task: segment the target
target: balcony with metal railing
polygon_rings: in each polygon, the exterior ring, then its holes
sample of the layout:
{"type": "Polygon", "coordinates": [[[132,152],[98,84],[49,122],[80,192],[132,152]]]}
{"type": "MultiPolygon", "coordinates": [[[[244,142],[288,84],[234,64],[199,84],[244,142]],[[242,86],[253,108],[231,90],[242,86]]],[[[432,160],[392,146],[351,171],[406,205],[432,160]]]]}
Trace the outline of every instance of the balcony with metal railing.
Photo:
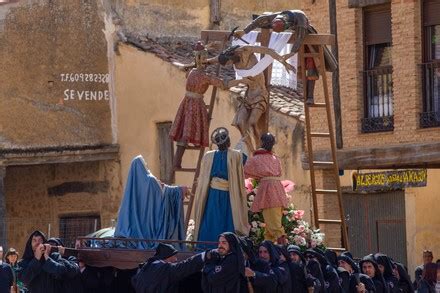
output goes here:
{"type": "Polygon", "coordinates": [[[422,72],[423,103],[423,112],[420,113],[420,126],[423,128],[436,127],[440,127],[440,60],[430,62],[421,64],[422,72]]]}
{"type": "Polygon", "coordinates": [[[368,133],[392,131],[394,130],[393,108],[393,99],[392,66],[384,66],[369,70],[363,71],[364,78],[365,111],[361,129],[363,133],[368,133]]]}

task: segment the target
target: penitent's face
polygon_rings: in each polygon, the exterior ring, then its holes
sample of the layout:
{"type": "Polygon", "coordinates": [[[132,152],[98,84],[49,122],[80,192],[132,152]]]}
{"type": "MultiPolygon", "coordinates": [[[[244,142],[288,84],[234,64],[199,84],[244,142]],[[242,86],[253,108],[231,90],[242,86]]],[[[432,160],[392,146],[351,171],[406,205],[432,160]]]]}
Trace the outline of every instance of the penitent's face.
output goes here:
{"type": "Polygon", "coordinates": [[[270,255],[268,251],[265,246],[260,246],[259,251],[259,258],[269,262],[270,260],[270,255]]]}
{"type": "Polygon", "coordinates": [[[41,244],[43,244],[43,238],[40,236],[33,236],[32,239],[32,244],[31,242],[32,248],[32,249],[35,253],[36,248],[41,244]]]}
{"type": "Polygon", "coordinates": [[[346,270],[346,271],[351,273],[353,270],[350,264],[346,262],[343,260],[339,260],[338,263],[339,267],[341,267],[346,270]]]}
{"type": "Polygon", "coordinates": [[[218,249],[219,254],[223,256],[229,253],[230,249],[229,244],[225,237],[221,236],[220,238],[219,236],[218,249]]]}
{"type": "Polygon", "coordinates": [[[375,275],[375,269],[374,265],[370,262],[364,262],[362,265],[362,272],[367,275],[371,278],[373,278],[375,275]]]}
{"type": "Polygon", "coordinates": [[[290,257],[291,261],[295,263],[299,263],[301,259],[299,255],[298,254],[294,252],[290,252],[290,257]]]}

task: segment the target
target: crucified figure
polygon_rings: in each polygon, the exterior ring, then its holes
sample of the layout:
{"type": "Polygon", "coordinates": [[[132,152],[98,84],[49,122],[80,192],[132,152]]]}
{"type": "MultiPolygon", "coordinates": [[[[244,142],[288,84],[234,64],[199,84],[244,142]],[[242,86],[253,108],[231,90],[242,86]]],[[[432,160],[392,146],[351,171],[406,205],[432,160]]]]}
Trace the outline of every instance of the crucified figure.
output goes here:
{"type": "MultiPolygon", "coordinates": [[[[249,24],[241,31],[235,31],[234,36],[239,38],[257,28],[271,28],[275,32],[282,32],[286,30],[294,30],[295,40],[292,46],[291,53],[284,55],[284,59],[288,59],[297,53],[303,43],[304,39],[307,34],[317,34],[316,30],[310,23],[308,18],[304,12],[300,10],[287,10],[285,11],[261,15],[249,24]]],[[[307,57],[305,66],[307,83],[306,84],[307,91],[306,104],[314,104],[314,92],[315,82],[319,77],[319,73],[317,69],[313,58],[307,57]]],[[[325,45],[324,50],[325,66],[327,71],[333,72],[337,69],[338,63],[331,51],[325,45]]],[[[306,45],[305,50],[307,52],[318,52],[319,48],[315,46],[306,45]]]]}
{"type": "MultiPolygon", "coordinates": [[[[258,143],[262,134],[266,127],[266,122],[262,115],[267,111],[267,107],[269,100],[269,91],[266,86],[266,80],[263,72],[253,75],[240,80],[232,80],[227,83],[227,88],[243,83],[247,85],[247,89],[244,98],[241,98],[239,107],[232,123],[232,125],[238,128],[241,134],[243,140],[248,148],[249,152],[255,152],[254,145],[258,143]],[[255,144],[251,141],[253,136],[255,144]]],[[[254,53],[265,54],[270,56],[284,65],[286,69],[296,73],[295,68],[291,65],[285,59],[272,49],[266,47],[246,45],[242,46],[231,46],[225,50],[218,56],[208,60],[208,63],[214,63],[218,62],[222,65],[234,64],[236,70],[248,70],[253,68],[259,61],[254,53]]]]}

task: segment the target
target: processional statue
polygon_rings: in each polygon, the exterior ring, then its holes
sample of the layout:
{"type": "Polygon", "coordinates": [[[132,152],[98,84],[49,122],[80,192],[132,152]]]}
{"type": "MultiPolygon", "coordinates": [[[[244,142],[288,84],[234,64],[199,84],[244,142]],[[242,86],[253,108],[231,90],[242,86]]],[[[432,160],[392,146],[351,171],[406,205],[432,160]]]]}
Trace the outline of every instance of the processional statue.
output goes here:
{"type": "MultiPolygon", "coordinates": [[[[264,14],[258,17],[248,25],[241,31],[236,31],[234,35],[240,38],[244,35],[257,28],[272,28],[272,30],[279,33],[288,30],[293,30],[295,34],[295,41],[289,54],[283,56],[284,59],[287,60],[298,52],[307,34],[318,34],[317,30],[311,25],[308,18],[302,10],[287,10],[285,11],[268,14],[264,14]]],[[[314,88],[315,82],[319,77],[313,58],[309,57],[306,60],[307,95],[306,104],[314,104],[314,88]]],[[[327,47],[324,47],[324,53],[326,69],[331,72],[335,71],[338,65],[335,57],[327,47]]],[[[318,52],[318,48],[314,46],[306,46],[305,51],[308,52],[318,52]]]]}
{"type": "Polygon", "coordinates": [[[208,75],[205,70],[207,62],[208,52],[202,43],[198,42],[194,47],[195,63],[195,68],[190,71],[187,77],[185,96],[181,102],[174,121],[170,131],[170,138],[177,142],[177,150],[174,159],[174,168],[181,168],[182,157],[188,144],[192,144],[198,146],[208,147],[209,141],[208,113],[203,98],[210,85],[213,85],[221,88],[225,88],[223,81],[219,78],[208,75]]]}
{"type": "Polygon", "coordinates": [[[236,45],[228,48],[221,53],[218,57],[208,60],[209,63],[219,62],[223,66],[233,64],[236,70],[246,76],[245,78],[233,80],[228,82],[227,87],[231,87],[242,83],[247,85],[247,89],[244,97],[240,99],[240,104],[238,108],[232,124],[238,128],[250,154],[255,150],[255,145],[259,143],[260,138],[266,127],[266,122],[263,118],[263,114],[267,111],[269,100],[269,91],[266,85],[266,79],[263,72],[264,68],[254,68],[259,61],[255,54],[264,54],[269,56],[283,64],[287,70],[295,72],[295,68],[291,65],[274,50],[266,47],[246,45],[236,45]],[[251,134],[253,138],[254,144],[252,141],[251,134]]]}

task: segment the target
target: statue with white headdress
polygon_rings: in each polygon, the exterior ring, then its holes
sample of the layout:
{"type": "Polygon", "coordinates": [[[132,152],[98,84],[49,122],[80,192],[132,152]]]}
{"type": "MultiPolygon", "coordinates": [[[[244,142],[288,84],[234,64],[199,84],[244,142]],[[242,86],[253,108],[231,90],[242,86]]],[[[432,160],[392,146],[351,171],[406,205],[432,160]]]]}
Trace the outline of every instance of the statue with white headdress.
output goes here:
{"type": "Polygon", "coordinates": [[[194,239],[198,241],[218,241],[218,235],[224,232],[232,232],[242,235],[248,235],[249,231],[247,199],[244,183],[244,175],[243,168],[246,158],[244,154],[236,150],[230,149],[230,139],[228,129],[221,127],[214,130],[211,136],[211,140],[219,149],[207,152],[204,156],[201,165],[195,197],[195,205],[194,216],[195,222],[194,239]]]}

